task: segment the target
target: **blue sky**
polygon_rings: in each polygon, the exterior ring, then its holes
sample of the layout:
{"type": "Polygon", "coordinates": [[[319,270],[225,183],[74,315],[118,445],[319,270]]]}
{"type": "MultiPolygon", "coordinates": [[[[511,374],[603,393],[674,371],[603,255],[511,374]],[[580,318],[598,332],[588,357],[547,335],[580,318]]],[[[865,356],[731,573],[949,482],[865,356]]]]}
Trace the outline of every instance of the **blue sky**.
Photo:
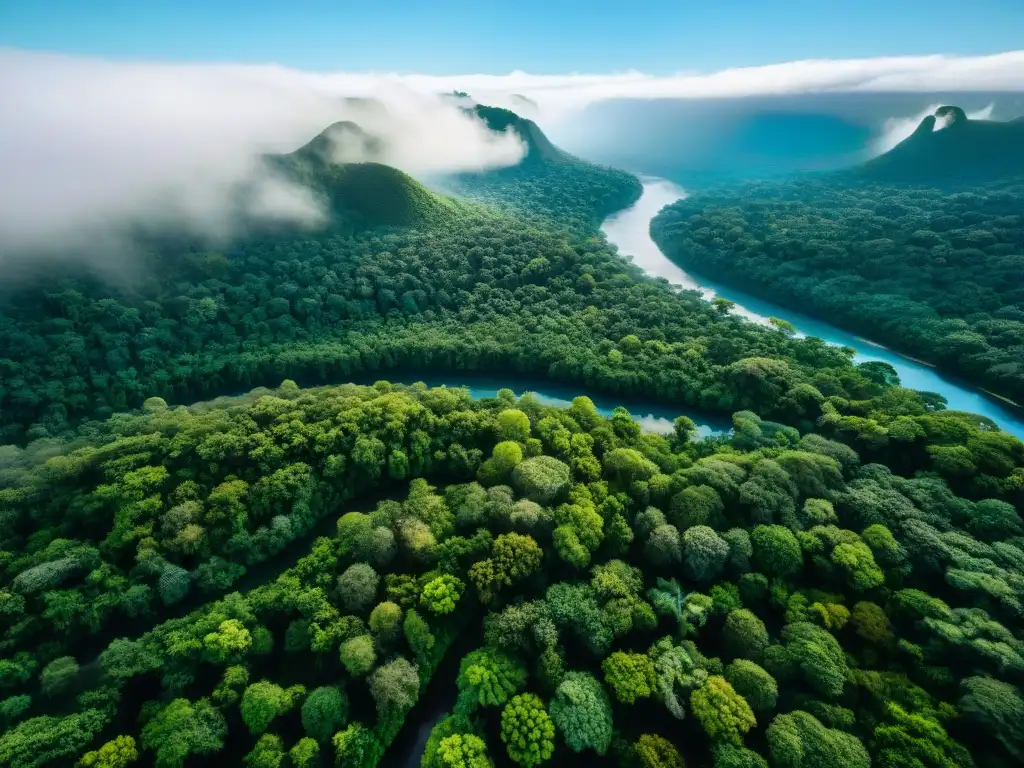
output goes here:
{"type": "Polygon", "coordinates": [[[304,69],[421,72],[433,74],[504,73],[517,68],[536,73],[606,72],[636,69],[661,75],[684,70],[711,70],[807,58],[839,58],[936,53],[975,55],[1024,47],[1024,0],[637,0],[633,2],[593,0],[311,0],[0,0],[0,45],[110,57],[187,61],[273,62],[304,69]]]}

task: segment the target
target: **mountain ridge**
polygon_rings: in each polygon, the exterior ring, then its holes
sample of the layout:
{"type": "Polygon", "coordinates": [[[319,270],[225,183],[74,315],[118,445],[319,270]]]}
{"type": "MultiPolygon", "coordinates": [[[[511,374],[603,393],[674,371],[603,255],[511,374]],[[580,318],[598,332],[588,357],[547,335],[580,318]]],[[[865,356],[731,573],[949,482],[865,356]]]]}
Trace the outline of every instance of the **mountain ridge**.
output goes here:
{"type": "Polygon", "coordinates": [[[1005,121],[970,119],[962,108],[946,104],[924,118],[911,135],[887,152],[864,163],[855,170],[858,176],[874,181],[906,183],[973,183],[993,181],[1024,174],[1024,119],[1005,121]]]}
{"type": "Polygon", "coordinates": [[[550,140],[535,121],[523,117],[509,109],[478,104],[471,109],[465,110],[477,116],[491,131],[501,132],[511,130],[526,144],[528,151],[522,162],[530,163],[535,162],[568,163],[573,159],[571,155],[560,149],[550,140]]]}
{"type": "Polygon", "coordinates": [[[550,220],[557,220],[581,231],[599,225],[607,216],[633,204],[641,195],[642,185],[632,173],[593,163],[573,155],[554,144],[536,122],[508,109],[477,104],[463,110],[476,116],[490,130],[498,132],[512,131],[527,147],[526,155],[515,165],[485,171],[453,174],[441,182],[445,189],[455,195],[477,201],[515,209],[521,213],[538,214],[550,220]]]}
{"type": "Polygon", "coordinates": [[[1024,115],[1024,94],[997,90],[970,92],[951,90],[932,93],[862,92],[763,95],[740,98],[670,98],[644,99],[615,98],[591,102],[569,121],[554,122],[548,127],[552,140],[566,151],[602,164],[615,166],[638,174],[666,178],[691,191],[727,183],[785,178],[796,173],[841,171],[869,160],[874,146],[888,134],[893,123],[941,104],[957,104],[972,113],[993,107],[1000,116],[1024,115]]]}

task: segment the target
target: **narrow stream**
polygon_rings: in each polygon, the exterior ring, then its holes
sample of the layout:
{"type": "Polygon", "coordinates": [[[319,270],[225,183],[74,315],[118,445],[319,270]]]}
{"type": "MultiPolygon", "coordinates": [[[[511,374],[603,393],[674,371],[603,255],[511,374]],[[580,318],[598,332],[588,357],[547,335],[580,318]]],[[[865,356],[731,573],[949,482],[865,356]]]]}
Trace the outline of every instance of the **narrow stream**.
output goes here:
{"type": "Polygon", "coordinates": [[[654,276],[662,277],[683,289],[696,290],[707,300],[722,297],[735,303],[734,313],[759,324],[768,325],[768,317],[776,317],[791,322],[800,335],[818,337],[831,344],[855,348],[855,362],[880,361],[889,363],[897,372],[904,387],[937,393],[946,398],[949,409],[969,412],[989,417],[1007,432],[1024,439],[1024,416],[977,388],[875,343],[818,320],[709,280],[689,274],[665,256],[650,237],[649,228],[651,219],[664,207],[687,195],[683,189],[664,179],[644,178],[644,193],[633,206],[608,218],[602,228],[609,242],[617,246],[622,254],[631,256],[635,264],[654,276]]]}
{"type": "Polygon", "coordinates": [[[669,406],[649,402],[623,399],[617,396],[585,391],[570,385],[562,385],[548,380],[524,378],[509,379],[478,374],[472,374],[462,377],[451,374],[417,376],[406,382],[410,377],[394,374],[387,377],[391,382],[409,384],[415,381],[422,381],[431,387],[445,386],[466,388],[473,398],[494,398],[500,388],[511,388],[518,398],[529,391],[541,404],[563,407],[570,405],[573,398],[582,395],[588,396],[594,403],[597,411],[608,418],[616,407],[624,407],[645,431],[662,434],[672,433],[674,419],[681,415],[690,417],[698,427],[698,437],[704,437],[725,432],[731,429],[731,419],[727,416],[679,406],[669,406]]]}

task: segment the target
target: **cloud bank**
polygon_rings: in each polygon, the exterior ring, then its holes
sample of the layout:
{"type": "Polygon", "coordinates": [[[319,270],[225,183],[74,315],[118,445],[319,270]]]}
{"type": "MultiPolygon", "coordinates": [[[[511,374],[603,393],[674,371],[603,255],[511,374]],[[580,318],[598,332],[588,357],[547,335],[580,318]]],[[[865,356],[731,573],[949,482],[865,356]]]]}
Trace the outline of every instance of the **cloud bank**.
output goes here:
{"type": "Polygon", "coordinates": [[[504,76],[478,75],[439,78],[424,76],[409,76],[404,80],[416,88],[460,88],[481,101],[505,101],[511,106],[511,94],[521,94],[536,102],[544,116],[555,117],[579,109],[591,102],[615,98],[734,98],[758,95],[778,95],[820,92],[849,92],[1024,91],[1024,50],[984,56],[961,57],[941,55],[839,60],[804,60],[754,67],[733,68],[711,73],[681,73],[668,76],[654,76],[634,71],[609,75],[532,75],[518,71],[504,76]]]}
{"type": "MultiPolygon", "coordinates": [[[[269,175],[258,161],[260,153],[292,151],[335,121],[352,119],[383,140],[386,152],[382,160],[415,175],[502,166],[517,163],[524,149],[514,136],[495,134],[437,94],[465,90],[477,101],[529,112],[544,125],[567,119],[589,103],[614,98],[732,98],[752,95],[847,91],[1024,90],[1024,51],[977,57],[936,56],[807,61],[658,77],[642,73],[542,75],[527,74],[447,76],[304,72],[273,65],[260,66],[119,62],[0,49],[0,222],[0,268],[18,252],[93,255],[112,249],[126,226],[186,225],[191,233],[213,237],[230,235],[239,215],[315,223],[321,213],[309,192],[269,175]],[[257,191],[239,213],[233,191],[240,182],[257,191]],[[373,99],[382,108],[352,99],[373,99]]],[[[918,117],[887,125],[886,142],[917,125],[918,117]]]]}
{"type": "Polygon", "coordinates": [[[491,133],[482,123],[430,93],[419,92],[394,79],[306,73],[273,66],[177,65],[123,63],[0,50],[0,203],[0,265],[19,253],[88,256],[100,264],[127,227],[183,226],[193,234],[216,238],[229,236],[240,219],[254,217],[314,224],[322,214],[309,191],[270,174],[259,159],[260,154],[293,151],[335,121],[354,120],[383,141],[380,160],[415,175],[515,164],[526,150],[516,135],[491,133]],[[244,210],[240,210],[239,186],[246,186],[244,210]]]}

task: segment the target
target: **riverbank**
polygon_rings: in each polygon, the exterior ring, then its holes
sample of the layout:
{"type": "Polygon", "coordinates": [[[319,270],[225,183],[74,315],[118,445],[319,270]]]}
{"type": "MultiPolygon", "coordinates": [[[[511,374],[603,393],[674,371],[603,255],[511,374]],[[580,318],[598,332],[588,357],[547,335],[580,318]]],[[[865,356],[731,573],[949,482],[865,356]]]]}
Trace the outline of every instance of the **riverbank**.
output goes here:
{"type": "Polygon", "coordinates": [[[768,326],[770,316],[792,323],[799,335],[819,337],[829,344],[853,348],[856,352],[854,360],[859,363],[876,361],[888,363],[895,369],[903,386],[920,391],[934,392],[945,398],[949,409],[977,414],[990,419],[1006,432],[1024,440],[1024,412],[1012,402],[942,372],[929,363],[911,358],[875,342],[850,333],[819,319],[810,317],[686,271],[663,254],[650,236],[650,221],[664,207],[686,196],[685,190],[663,179],[644,178],[644,194],[635,205],[610,217],[602,228],[609,242],[617,246],[621,254],[653,276],[664,278],[681,289],[696,291],[707,301],[719,297],[734,302],[732,312],[752,322],[768,326]]]}

